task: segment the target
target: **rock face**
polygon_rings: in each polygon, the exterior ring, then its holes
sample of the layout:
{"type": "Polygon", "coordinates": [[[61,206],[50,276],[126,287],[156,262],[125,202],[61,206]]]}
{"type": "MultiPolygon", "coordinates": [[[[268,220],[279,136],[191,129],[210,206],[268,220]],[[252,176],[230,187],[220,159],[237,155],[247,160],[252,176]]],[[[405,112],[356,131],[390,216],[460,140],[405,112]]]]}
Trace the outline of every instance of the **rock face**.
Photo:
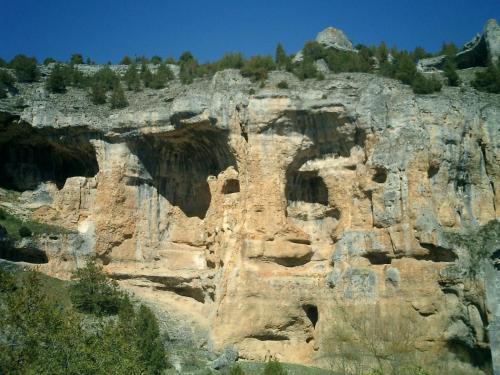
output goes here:
{"type": "Polygon", "coordinates": [[[316,40],[319,43],[328,48],[334,48],[344,50],[353,50],[352,44],[343,32],[344,31],[331,27],[329,27],[318,33],[316,40]]]}
{"type": "MultiPolygon", "coordinates": [[[[462,48],[454,57],[456,65],[460,69],[487,65],[489,61],[496,63],[500,57],[500,28],[495,19],[490,19],[486,24],[482,34],[478,34],[470,41],[465,44],[462,48]]],[[[417,69],[421,72],[430,72],[441,69],[446,58],[445,54],[435,57],[420,59],[417,64],[417,69]]]]}
{"type": "Polygon", "coordinates": [[[423,331],[416,345],[419,351],[436,357],[450,352],[481,365],[488,361],[487,313],[478,290],[456,269],[467,268],[468,256],[445,241],[444,231],[479,225],[499,217],[499,148],[500,108],[498,95],[481,94],[471,89],[444,88],[438,95],[418,96],[396,81],[368,74],[340,74],[321,81],[300,81],[282,71],[271,75],[267,88],[260,89],[232,70],[217,73],[211,81],[197,81],[189,87],[174,83],[167,89],[130,95],[128,109],[114,110],[90,105],[83,91],[71,90],[63,96],[43,94],[40,83],[21,87],[26,107],[17,110],[9,99],[1,101],[0,159],[3,185],[25,190],[42,183],[48,197],[33,210],[33,218],[77,231],[83,241],[75,247],[46,246],[48,262],[39,266],[43,271],[63,277],[89,252],[97,255],[105,265],[105,270],[129,291],[206,332],[213,350],[234,346],[242,359],[270,359],[320,365],[332,346],[331,331],[336,306],[366,306],[377,303],[388,311],[405,311],[423,331]],[[276,90],[274,83],[287,79],[290,89],[276,90]]]}

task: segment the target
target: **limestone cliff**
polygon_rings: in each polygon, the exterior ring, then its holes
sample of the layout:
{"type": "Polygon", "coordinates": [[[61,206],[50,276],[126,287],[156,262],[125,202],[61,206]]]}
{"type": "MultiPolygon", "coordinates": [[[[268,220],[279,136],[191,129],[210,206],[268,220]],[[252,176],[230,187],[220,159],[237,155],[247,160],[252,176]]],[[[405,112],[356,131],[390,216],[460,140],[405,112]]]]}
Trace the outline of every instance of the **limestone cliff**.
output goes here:
{"type": "Polygon", "coordinates": [[[241,77],[237,71],[227,70],[188,86],[173,83],[166,89],[129,94],[130,107],[120,111],[91,105],[83,90],[71,89],[66,95],[48,94],[40,83],[21,86],[22,106],[16,97],[0,101],[1,118],[0,179],[3,188],[25,191],[14,206],[39,220],[73,229],[76,233],[36,239],[49,260],[40,266],[43,271],[64,278],[91,253],[101,258],[107,272],[131,292],[206,333],[209,345],[217,351],[233,344],[244,359],[263,359],[274,356],[284,361],[321,365],[327,349],[336,306],[370,305],[378,301],[386,310],[403,311],[424,330],[416,348],[423,353],[454,353],[479,365],[488,361],[489,346],[486,328],[490,318],[481,289],[474,287],[458,269],[467,267],[470,255],[447,242],[444,232],[482,225],[499,216],[499,162],[500,96],[480,93],[470,88],[445,87],[439,95],[415,96],[408,86],[371,74],[331,74],[322,81],[300,81],[285,72],[273,72],[263,89],[241,77]],[[290,89],[278,89],[275,84],[286,79],[290,89]]]}

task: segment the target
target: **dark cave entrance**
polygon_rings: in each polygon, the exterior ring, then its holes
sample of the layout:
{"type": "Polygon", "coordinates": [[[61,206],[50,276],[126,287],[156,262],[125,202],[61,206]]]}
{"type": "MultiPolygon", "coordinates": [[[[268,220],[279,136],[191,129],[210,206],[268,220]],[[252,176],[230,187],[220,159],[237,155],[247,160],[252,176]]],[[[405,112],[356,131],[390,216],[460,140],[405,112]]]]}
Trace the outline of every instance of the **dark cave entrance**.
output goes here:
{"type": "MultiPolygon", "coordinates": [[[[151,135],[145,136],[136,141],[129,143],[131,151],[136,154],[152,178],[152,184],[158,190],[159,194],[166,198],[172,205],[177,206],[189,217],[195,217],[204,218],[211,202],[211,195],[207,179],[211,175],[217,176],[221,172],[230,166],[236,167],[236,161],[228,144],[227,133],[208,125],[199,127],[188,127],[172,131],[164,135],[151,135]]],[[[239,182],[235,179],[227,188],[226,194],[239,191],[239,182]]]]}
{"type": "Polygon", "coordinates": [[[300,201],[310,203],[318,203],[324,205],[328,205],[328,190],[322,178],[318,175],[318,171],[308,171],[304,172],[300,171],[293,171],[288,175],[285,194],[288,201],[300,201]]]}
{"type": "Polygon", "coordinates": [[[91,177],[97,174],[98,168],[94,147],[80,129],[57,130],[53,129],[36,129],[25,123],[16,124],[12,122],[0,124],[0,187],[20,191],[35,189],[42,182],[54,182],[60,190],[63,187],[67,178],[77,176],[91,177]]]}
{"type": "Polygon", "coordinates": [[[303,309],[307,317],[311,323],[313,327],[314,328],[315,328],[319,318],[319,314],[317,306],[309,304],[303,306],[303,309]]]}

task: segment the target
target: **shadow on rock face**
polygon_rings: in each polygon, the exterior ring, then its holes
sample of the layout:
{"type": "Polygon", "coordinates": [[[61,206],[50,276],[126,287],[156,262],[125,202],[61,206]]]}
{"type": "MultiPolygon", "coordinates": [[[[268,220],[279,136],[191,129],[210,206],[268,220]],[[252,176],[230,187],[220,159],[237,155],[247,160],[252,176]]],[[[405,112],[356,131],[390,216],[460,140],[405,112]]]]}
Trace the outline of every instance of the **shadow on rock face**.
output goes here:
{"type": "MultiPolygon", "coordinates": [[[[151,177],[150,183],[158,190],[159,194],[166,198],[172,205],[177,206],[189,217],[195,217],[204,218],[209,207],[211,198],[207,177],[211,175],[217,176],[221,172],[230,166],[236,167],[236,161],[228,144],[226,132],[212,128],[208,126],[178,129],[161,135],[148,135],[129,142],[130,149],[139,159],[151,177]]],[[[232,185],[226,193],[237,191],[240,188],[232,185]]]]}

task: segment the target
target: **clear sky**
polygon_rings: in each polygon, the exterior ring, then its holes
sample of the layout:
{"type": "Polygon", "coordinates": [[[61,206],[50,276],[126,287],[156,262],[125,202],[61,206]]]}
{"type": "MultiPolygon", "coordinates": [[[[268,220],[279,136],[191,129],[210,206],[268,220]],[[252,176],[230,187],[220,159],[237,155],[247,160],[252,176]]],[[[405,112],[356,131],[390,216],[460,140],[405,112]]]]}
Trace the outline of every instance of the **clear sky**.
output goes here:
{"type": "Polygon", "coordinates": [[[9,59],[19,53],[34,55],[40,60],[50,56],[60,60],[67,60],[72,53],[78,52],[100,63],[111,61],[116,62],[125,55],[154,55],[178,57],[184,50],[189,50],[202,62],[219,58],[224,52],[241,51],[247,56],[255,54],[273,54],[277,43],[281,41],[289,54],[300,49],[305,41],[314,39],[318,31],[328,26],[342,29],[354,44],[377,44],[383,40],[390,46],[395,44],[400,48],[410,49],[421,46],[430,51],[436,51],[445,40],[461,45],[482,30],[487,19],[494,18],[500,21],[500,0],[274,0],[203,0],[114,0],[0,0],[0,58],[9,59]]]}

